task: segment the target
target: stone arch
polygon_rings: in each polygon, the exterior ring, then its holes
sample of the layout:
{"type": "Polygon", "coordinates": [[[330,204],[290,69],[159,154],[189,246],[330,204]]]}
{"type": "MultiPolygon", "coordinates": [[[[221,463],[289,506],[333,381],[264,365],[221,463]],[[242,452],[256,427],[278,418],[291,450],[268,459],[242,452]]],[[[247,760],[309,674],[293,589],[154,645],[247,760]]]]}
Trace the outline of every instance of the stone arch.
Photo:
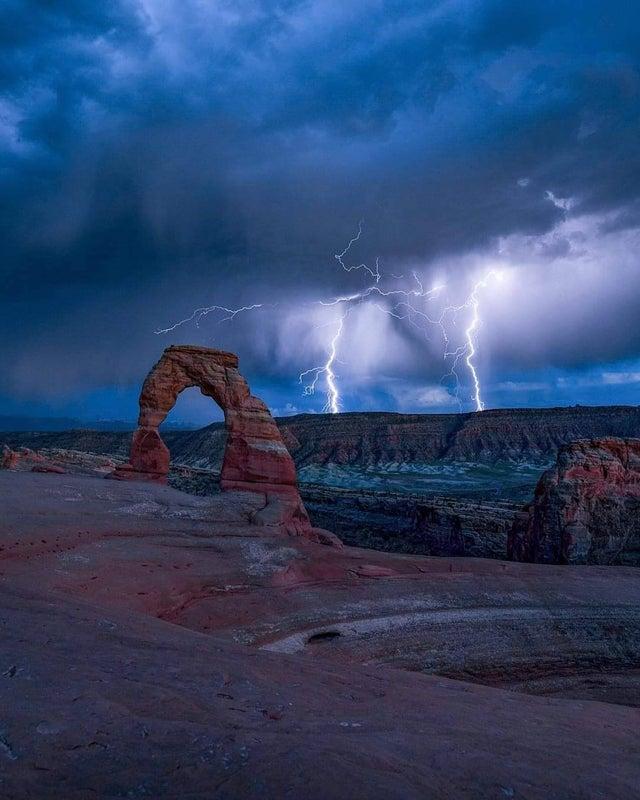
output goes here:
{"type": "Polygon", "coordinates": [[[130,451],[130,461],[116,470],[111,476],[117,479],[148,480],[166,483],[170,458],[168,449],[162,440],[158,428],[174,405],[179,394],[187,388],[195,386],[217,403],[223,411],[227,436],[220,483],[223,490],[241,490],[298,495],[296,485],[296,472],[294,463],[282,440],[279,430],[267,406],[250,392],[249,386],[238,370],[238,358],[235,354],[215,349],[195,346],[169,346],[145,379],[139,399],[140,412],[130,451]]]}
{"type": "Polygon", "coordinates": [[[251,515],[251,522],[262,526],[277,527],[289,534],[334,547],[343,547],[335,535],[312,526],[298,491],[295,465],[282,439],[278,428],[267,406],[250,392],[249,386],[238,370],[238,358],[235,354],[215,349],[195,346],[169,346],[144,380],[139,400],[140,411],[137,428],[133,435],[129,463],[121,465],[107,477],[119,480],[141,480],[166,483],[170,461],[170,454],[159,433],[159,426],[173,407],[180,393],[190,387],[198,387],[204,395],[212,398],[223,411],[227,436],[220,483],[223,491],[235,490],[255,492],[264,495],[265,505],[251,515]]]}

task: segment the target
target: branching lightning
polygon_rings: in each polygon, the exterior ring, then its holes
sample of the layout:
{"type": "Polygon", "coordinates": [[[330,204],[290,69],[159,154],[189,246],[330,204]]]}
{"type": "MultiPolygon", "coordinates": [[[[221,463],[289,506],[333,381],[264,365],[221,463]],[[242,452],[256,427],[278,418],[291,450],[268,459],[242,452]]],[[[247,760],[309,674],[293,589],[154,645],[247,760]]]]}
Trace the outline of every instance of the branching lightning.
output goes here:
{"type": "Polygon", "coordinates": [[[388,308],[378,303],[373,304],[380,311],[398,319],[407,319],[410,323],[415,325],[412,314],[419,315],[431,321],[426,313],[415,308],[408,302],[408,298],[432,298],[444,287],[437,286],[429,290],[424,289],[417,273],[412,273],[417,287],[409,290],[397,289],[383,289],[379,285],[382,276],[379,265],[379,259],[376,259],[374,270],[364,263],[355,266],[345,265],[344,258],[353,244],[359,240],[362,233],[362,222],[360,222],[357,233],[342,252],[334,256],[345,272],[362,269],[372,276],[374,282],[361,291],[333,298],[329,300],[319,300],[315,303],[322,306],[339,306],[343,309],[339,318],[338,326],[330,344],[327,360],[324,365],[305,370],[299,376],[299,382],[303,384],[305,395],[314,394],[319,380],[323,376],[325,381],[327,398],[323,411],[339,413],[341,401],[334,370],[340,340],[344,331],[345,321],[354,307],[373,297],[398,299],[403,297],[388,308]],[[311,380],[305,384],[304,379],[311,375],[311,380]],[[399,312],[400,307],[407,310],[403,313],[399,312]]]}
{"type": "Polygon", "coordinates": [[[304,386],[303,395],[314,395],[319,376],[324,375],[327,387],[327,401],[322,411],[335,414],[340,412],[340,397],[333,368],[337,358],[338,343],[342,334],[345,320],[349,312],[348,308],[339,319],[337,328],[331,340],[328,357],[324,365],[303,371],[299,376],[299,380],[304,386]],[[313,376],[310,382],[304,385],[304,379],[308,374],[313,376]]]}
{"type": "MultiPolygon", "coordinates": [[[[222,306],[214,305],[195,309],[192,314],[185,318],[166,328],[156,330],[155,334],[165,334],[171,332],[184,325],[190,322],[194,322],[195,326],[198,327],[202,319],[215,311],[220,311],[228,314],[217,321],[220,323],[234,319],[240,313],[254,310],[265,307],[265,304],[259,303],[232,309],[222,306]]],[[[277,304],[268,304],[273,308],[277,304]]]]}
{"type": "Polygon", "coordinates": [[[363,220],[360,220],[357,233],[349,242],[342,252],[334,255],[334,257],[338,262],[345,272],[349,272],[363,269],[370,274],[374,279],[377,284],[380,280],[379,259],[376,257],[375,269],[370,268],[367,264],[363,263],[356,265],[347,266],[344,262],[344,258],[350,250],[353,245],[360,240],[363,228],[363,220]]]}
{"type": "Polygon", "coordinates": [[[477,351],[475,338],[477,331],[481,324],[479,296],[480,291],[486,288],[490,280],[501,277],[497,270],[490,270],[484,277],[475,283],[470,294],[465,302],[458,306],[447,306],[444,310],[441,318],[443,337],[445,344],[445,359],[451,358],[451,368],[445,377],[454,376],[456,384],[455,390],[457,396],[460,380],[457,370],[458,365],[462,359],[467,367],[471,377],[473,386],[473,399],[476,411],[480,412],[486,408],[482,399],[480,378],[474,360],[477,351]],[[447,315],[451,315],[454,324],[459,313],[471,309],[471,317],[464,332],[465,336],[465,343],[450,352],[448,348],[449,342],[444,321],[447,315]]]}
{"type": "MultiPolygon", "coordinates": [[[[309,368],[300,373],[299,382],[303,387],[303,395],[314,395],[319,385],[323,386],[326,396],[323,411],[334,414],[341,412],[342,400],[335,368],[348,317],[355,308],[367,302],[381,312],[395,319],[407,322],[429,338],[432,328],[438,330],[443,346],[443,359],[449,368],[442,380],[454,379],[454,394],[461,408],[460,389],[462,383],[459,370],[462,363],[466,366],[472,388],[472,398],[476,411],[484,411],[480,377],[474,360],[477,354],[476,336],[481,324],[480,293],[485,290],[492,279],[500,277],[500,273],[492,269],[474,284],[466,300],[458,305],[443,305],[438,314],[430,313],[426,304],[439,298],[446,287],[439,284],[430,289],[425,289],[417,272],[411,272],[415,287],[406,289],[382,287],[383,276],[378,257],[373,268],[365,263],[349,264],[344,261],[353,246],[362,236],[364,222],[360,221],[356,235],[351,238],[345,248],[333,256],[344,272],[364,271],[373,281],[362,290],[328,299],[311,300],[310,305],[339,308],[338,317],[321,327],[335,326],[328,345],[326,360],[319,366],[309,368]],[[460,315],[468,311],[463,343],[452,348],[451,341],[460,315]]],[[[218,323],[230,321],[240,314],[268,307],[277,307],[277,303],[256,303],[233,309],[219,305],[197,308],[187,317],[167,327],[157,330],[156,334],[167,334],[188,323],[194,323],[197,328],[203,319],[215,311],[223,314],[218,323]]],[[[389,274],[396,281],[403,279],[401,275],[389,274]]]]}

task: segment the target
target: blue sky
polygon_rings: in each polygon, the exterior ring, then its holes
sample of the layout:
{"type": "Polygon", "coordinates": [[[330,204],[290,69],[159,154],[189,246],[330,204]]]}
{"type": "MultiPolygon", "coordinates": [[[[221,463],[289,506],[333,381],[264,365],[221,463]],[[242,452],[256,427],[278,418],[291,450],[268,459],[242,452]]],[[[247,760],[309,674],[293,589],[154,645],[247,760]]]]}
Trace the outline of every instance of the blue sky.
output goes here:
{"type": "MultiPolygon", "coordinates": [[[[76,415],[86,418],[134,418],[138,385],[167,344],[189,342],[235,350],[254,389],[280,414],[323,409],[327,374],[319,371],[315,394],[305,394],[299,373],[325,364],[342,320],[333,369],[343,410],[445,411],[476,408],[466,332],[472,323],[473,363],[486,407],[636,402],[640,381],[640,8],[628,2],[569,2],[478,0],[435,2],[314,2],[131,0],[5,3],[0,10],[0,336],[0,413],[76,415]],[[256,306],[232,318],[216,308],[174,328],[198,308],[256,306]],[[335,258],[356,234],[362,219],[362,234],[340,262],[335,258]],[[473,286],[497,273],[475,294],[473,286]]],[[[174,412],[183,419],[208,422],[210,410],[191,392],[174,412]]]]}

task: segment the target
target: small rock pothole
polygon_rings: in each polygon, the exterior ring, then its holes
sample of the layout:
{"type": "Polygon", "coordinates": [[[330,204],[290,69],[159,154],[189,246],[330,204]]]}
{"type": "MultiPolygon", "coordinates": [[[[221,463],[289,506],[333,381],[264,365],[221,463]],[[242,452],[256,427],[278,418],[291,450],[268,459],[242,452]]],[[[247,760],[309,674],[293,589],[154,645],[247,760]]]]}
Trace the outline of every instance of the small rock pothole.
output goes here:
{"type": "Polygon", "coordinates": [[[307,644],[314,644],[333,640],[341,636],[340,632],[336,630],[329,630],[312,634],[307,640],[307,644]]]}

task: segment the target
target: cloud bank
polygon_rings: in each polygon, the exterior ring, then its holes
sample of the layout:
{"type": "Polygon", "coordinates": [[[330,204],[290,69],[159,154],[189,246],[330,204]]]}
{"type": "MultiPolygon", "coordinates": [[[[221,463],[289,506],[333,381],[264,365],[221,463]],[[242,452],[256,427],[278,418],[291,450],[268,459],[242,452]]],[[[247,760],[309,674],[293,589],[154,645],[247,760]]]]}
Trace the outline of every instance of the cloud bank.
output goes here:
{"type": "MultiPolygon", "coordinates": [[[[629,4],[563,1],[331,2],[126,0],[69,2],[7,2],[0,11],[0,223],[2,227],[0,394],[7,403],[63,408],[82,397],[87,413],[115,413],[165,345],[186,340],[237,350],[252,381],[276,408],[319,409],[320,398],[302,398],[296,375],[324,358],[332,319],[311,301],[359,290],[365,275],[341,271],[334,258],[365,219],[354,260],[379,261],[386,275],[419,273],[426,286],[446,280],[452,303],[465,296],[473,279],[498,264],[508,277],[482,296],[483,325],[478,334],[478,361],[490,405],[632,399],[633,383],[605,376],[636,374],[640,357],[638,239],[640,227],[640,11],[629,4]],[[233,307],[258,302],[265,307],[221,326],[214,316],[161,338],[154,331],[213,303],[233,307]]],[[[351,314],[338,369],[346,408],[454,409],[440,342],[367,304],[351,314]]]]}

